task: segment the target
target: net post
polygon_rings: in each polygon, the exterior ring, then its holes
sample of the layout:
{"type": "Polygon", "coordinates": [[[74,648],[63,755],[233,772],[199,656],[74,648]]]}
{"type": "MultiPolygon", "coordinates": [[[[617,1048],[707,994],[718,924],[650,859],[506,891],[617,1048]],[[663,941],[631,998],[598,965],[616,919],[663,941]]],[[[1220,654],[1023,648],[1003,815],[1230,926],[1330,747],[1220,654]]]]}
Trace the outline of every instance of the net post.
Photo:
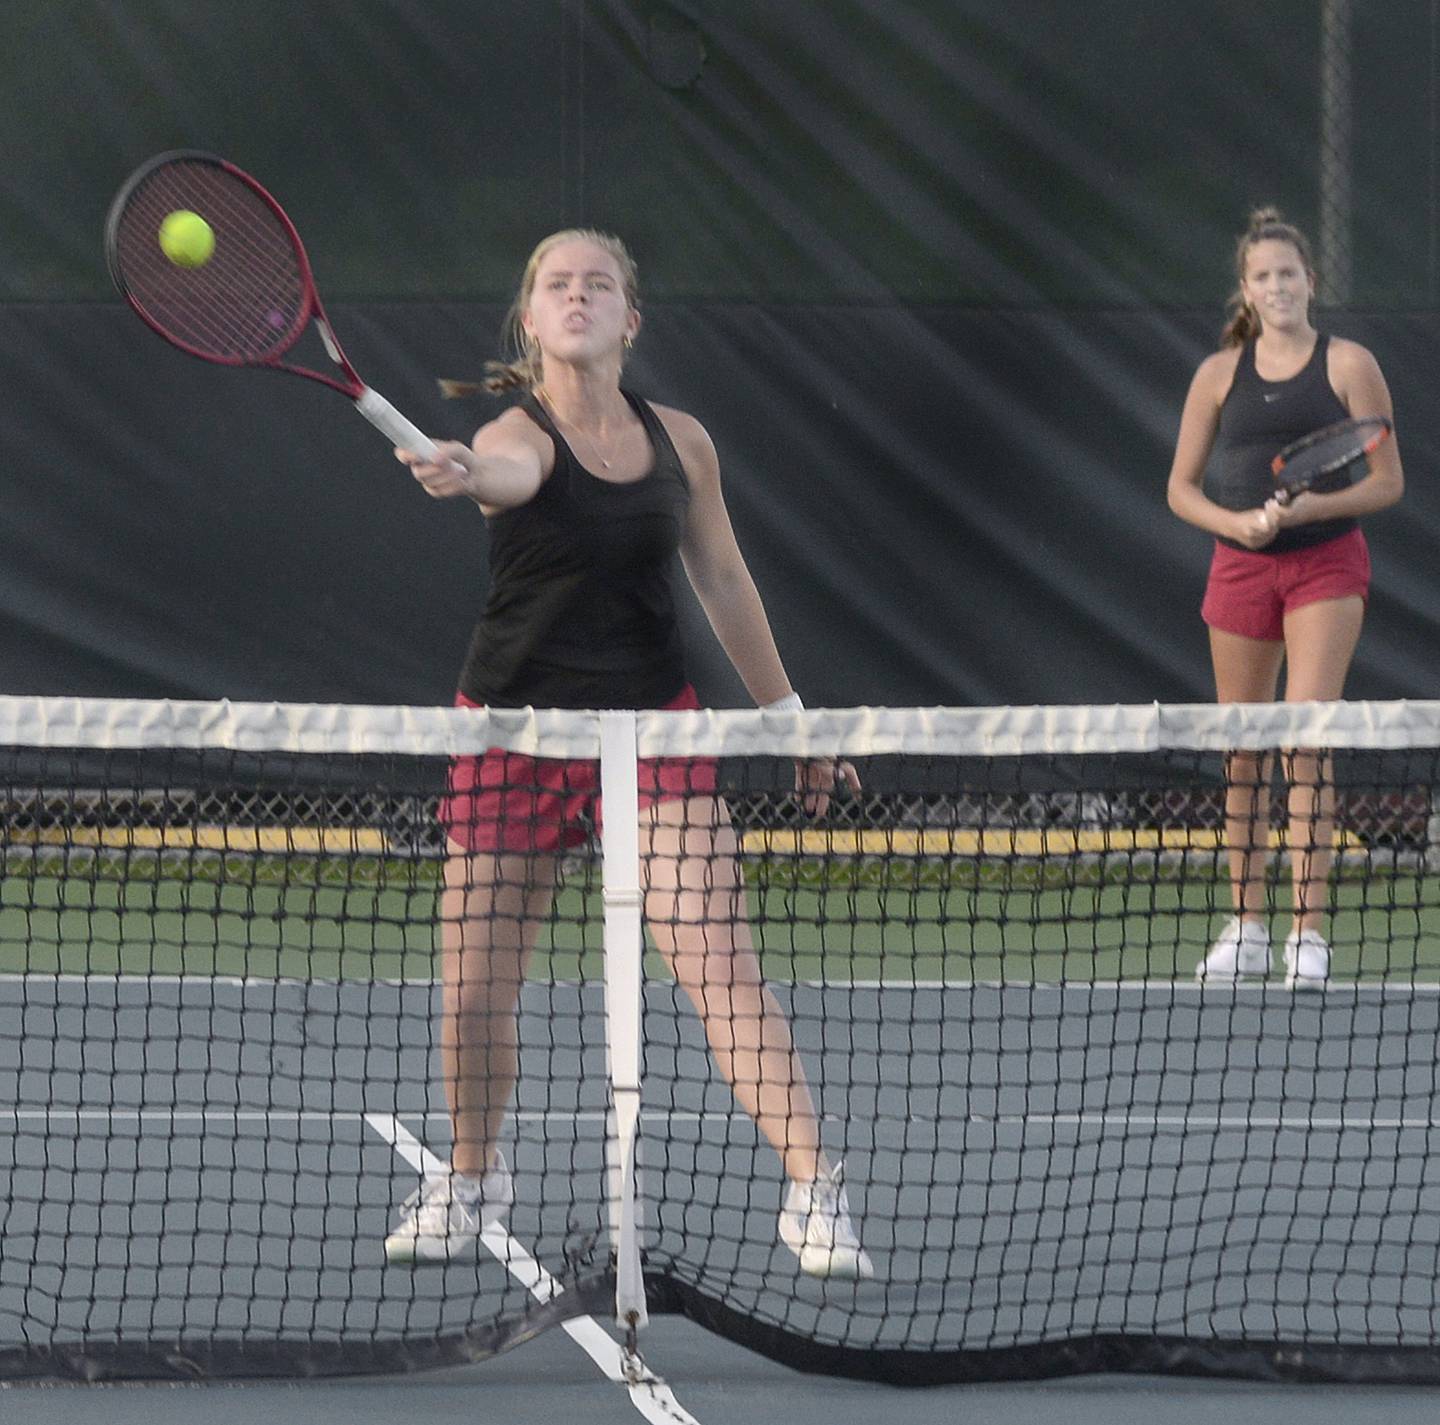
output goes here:
{"type": "Polygon", "coordinates": [[[643,934],[638,827],[639,816],[636,717],[633,711],[609,711],[600,713],[600,775],[604,814],[601,836],[603,875],[605,990],[607,1023],[606,1048],[612,1099],[607,1136],[607,1168],[610,1226],[616,1261],[616,1321],[629,1338],[648,1321],[639,1246],[640,1217],[637,1194],[642,1057],[643,934]]]}

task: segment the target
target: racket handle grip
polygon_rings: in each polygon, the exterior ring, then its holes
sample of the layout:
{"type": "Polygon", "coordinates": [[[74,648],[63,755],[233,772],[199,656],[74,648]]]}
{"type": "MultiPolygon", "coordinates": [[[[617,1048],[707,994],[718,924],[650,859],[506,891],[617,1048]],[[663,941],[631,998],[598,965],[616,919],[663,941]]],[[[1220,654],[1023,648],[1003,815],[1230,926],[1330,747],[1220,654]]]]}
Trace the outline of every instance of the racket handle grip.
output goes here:
{"type": "Polygon", "coordinates": [[[432,440],[391,405],[389,401],[372,389],[366,388],[355,401],[355,405],[362,415],[387,436],[394,445],[414,452],[431,461],[438,460],[439,453],[432,440]]]}

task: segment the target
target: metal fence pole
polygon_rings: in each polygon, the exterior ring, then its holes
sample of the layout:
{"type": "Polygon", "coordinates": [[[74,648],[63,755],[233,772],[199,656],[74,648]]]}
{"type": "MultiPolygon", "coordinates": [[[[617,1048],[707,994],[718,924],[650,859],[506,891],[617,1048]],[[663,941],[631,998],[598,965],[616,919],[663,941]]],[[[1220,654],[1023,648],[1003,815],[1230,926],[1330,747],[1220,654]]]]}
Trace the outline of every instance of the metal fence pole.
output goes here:
{"type": "Polygon", "coordinates": [[[1353,0],[1321,0],[1320,71],[1319,233],[1318,237],[1319,299],[1328,306],[1346,306],[1353,297],[1352,217],[1352,122],[1353,106],[1351,60],[1353,0]]]}

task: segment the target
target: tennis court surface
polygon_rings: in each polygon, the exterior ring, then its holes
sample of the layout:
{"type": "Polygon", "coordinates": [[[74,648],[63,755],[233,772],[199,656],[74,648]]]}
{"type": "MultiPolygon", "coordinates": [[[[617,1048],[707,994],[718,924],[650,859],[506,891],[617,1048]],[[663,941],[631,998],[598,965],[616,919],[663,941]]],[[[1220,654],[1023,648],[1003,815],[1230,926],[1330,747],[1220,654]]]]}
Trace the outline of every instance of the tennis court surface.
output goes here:
{"type": "Polygon", "coordinates": [[[514,1378],[528,1352],[587,1349],[618,1359],[615,1294],[635,1266],[658,1340],[682,1318],[781,1365],[855,1381],[937,1384],[1163,1370],[1277,1381],[1434,1382],[1440,1238],[1436,1060],[1440,1060],[1440,876],[1433,859],[1436,709],[1418,704],[1245,709],[1011,709],[1008,721],[973,712],[622,715],[631,758],[715,756],[740,854],[746,923],[795,1044],[875,1275],[859,1282],[807,1276],[776,1234],[785,1181],[778,1157],[731,1093],[688,998],[637,939],[640,1111],[632,1143],[616,1110],[626,1052],[612,846],[570,855],[519,1000],[519,1087],[501,1139],[515,1176],[515,1207],[476,1246],[440,1268],[387,1264],[382,1245],[404,1197],[448,1160],[452,1130],[437,1067],[444,1002],[436,953],[443,844],[433,812],[452,756],[497,743],[567,758],[601,756],[598,715],[0,700],[6,859],[0,889],[0,1213],[0,1371],[11,1380],[243,1380],[422,1371],[514,1378]],[[1192,972],[1228,911],[1218,766],[1231,746],[1331,748],[1337,797],[1331,977],[1323,989],[1287,989],[1278,970],[1288,879],[1276,847],[1275,975],[1202,988],[1192,972]],[[794,803],[792,759],[824,752],[854,759],[865,788],[814,822],[794,803]]]}

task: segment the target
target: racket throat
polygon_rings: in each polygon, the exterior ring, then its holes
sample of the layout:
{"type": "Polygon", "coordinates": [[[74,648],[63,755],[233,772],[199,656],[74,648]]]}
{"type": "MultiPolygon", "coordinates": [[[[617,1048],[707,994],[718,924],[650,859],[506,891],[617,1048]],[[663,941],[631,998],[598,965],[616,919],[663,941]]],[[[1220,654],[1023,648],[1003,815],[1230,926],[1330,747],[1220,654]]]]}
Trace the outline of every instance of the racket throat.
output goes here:
{"type": "Polygon", "coordinates": [[[326,320],[318,315],[315,319],[315,324],[325,349],[331,360],[343,367],[347,364],[340,348],[326,320]]]}

